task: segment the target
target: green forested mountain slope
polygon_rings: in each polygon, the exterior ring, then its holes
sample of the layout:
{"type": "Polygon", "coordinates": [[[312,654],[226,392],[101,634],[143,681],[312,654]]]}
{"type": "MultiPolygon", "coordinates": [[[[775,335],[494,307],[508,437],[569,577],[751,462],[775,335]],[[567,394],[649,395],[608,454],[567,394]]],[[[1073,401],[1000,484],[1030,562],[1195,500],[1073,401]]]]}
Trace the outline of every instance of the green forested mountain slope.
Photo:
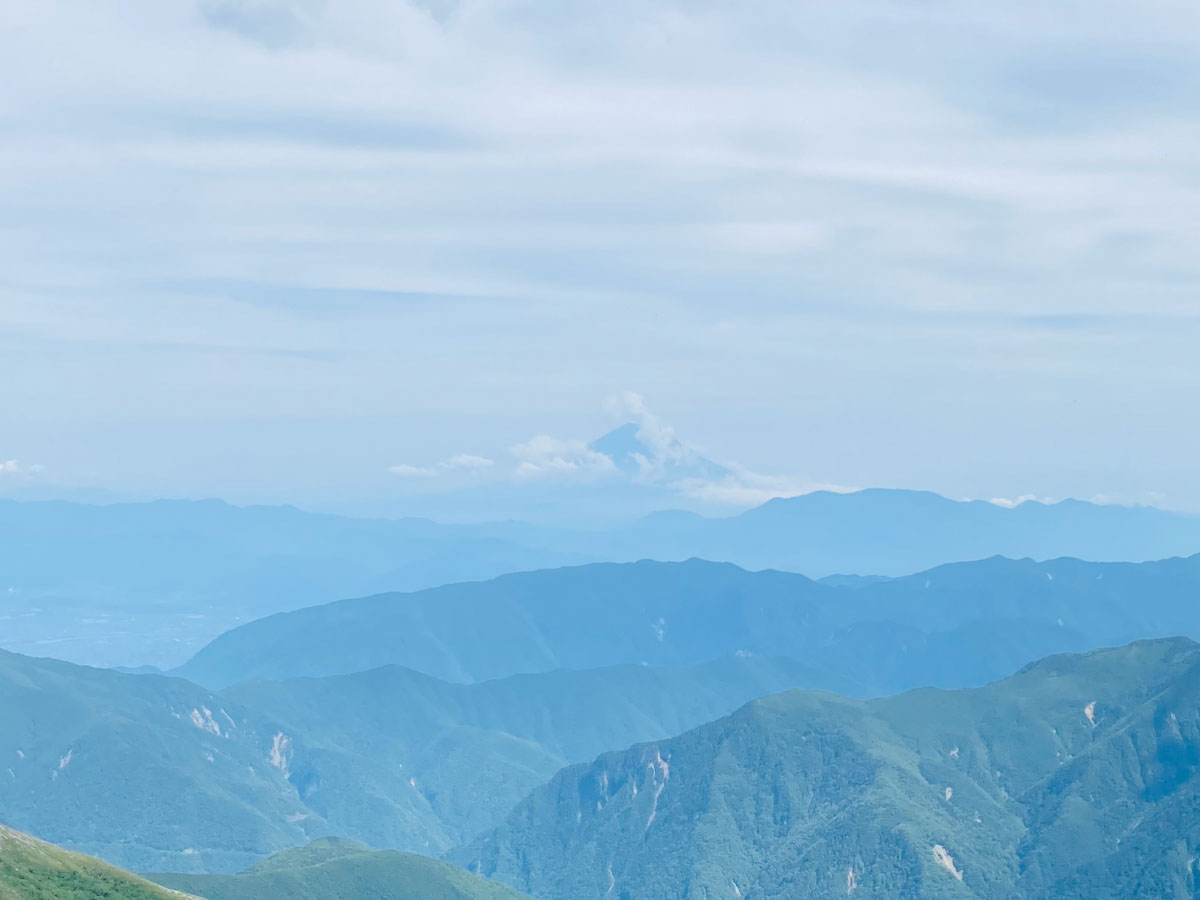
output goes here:
{"type": "Polygon", "coordinates": [[[518,673],[624,664],[689,665],[740,652],[798,659],[840,672],[878,695],[927,684],[952,687],[986,683],[1046,654],[1171,635],[1200,636],[1200,555],[1151,563],[1090,563],[1066,558],[1043,563],[996,558],[944,566],[917,575],[866,584],[819,584],[799,575],[772,571],[752,572],[712,562],[601,564],[504,576],[488,582],[451,585],[412,594],[389,594],[338,602],[256,621],[221,636],[178,673],[205,684],[225,685],[247,677],[283,677],[345,673],[388,664],[402,665],[453,681],[475,681],[518,673]]]}
{"type": "MultiPolygon", "coordinates": [[[[428,800],[407,782],[414,772],[393,779],[394,758],[380,758],[363,767],[354,760],[319,755],[324,739],[319,727],[302,735],[288,733],[272,716],[179,679],[156,676],[136,676],[0,652],[0,759],[0,812],[14,827],[134,870],[239,871],[267,854],[338,831],[368,837],[383,845],[439,851],[454,842],[428,800]],[[319,812],[303,800],[306,787],[291,766],[306,774],[323,773],[338,786],[340,805],[319,812]],[[349,822],[339,810],[353,811],[349,822]]],[[[477,742],[503,743],[496,736],[463,734],[460,742],[447,741],[448,753],[473,752],[477,742]]],[[[517,766],[537,747],[520,745],[495,764],[517,766]]],[[[535,784],[562,765],[562,761],[543,752],[535,784]]],[[[379,694],[376,705],[405,704],[404,696],[379,694]]],[[[368,743],[374,736],[364,730],[360,740],[368,743]]]]}
{"type": "Polygon", "coordinates": [[[247,711],[183,680],[154,676],[134,676],[0,652],[0,813],[10,825],[71,849],[93,854],[130,869],[185,868],[198,865],[227,869],[244,868],[264,853],[303,842],[311,832],[326,833],[324,825],[299,804],[293,788],[269,756],[274,734],[247,711]]]}
{"type": "Polygon", "coordinates": [[[290,777],[305,805],[345,833],[381,845],[438,853],[495,825],[524,796],[569,763],[590,759],[604,750],[674,734],[726,714],[750,699],[799,685],[853,691],[852,683],[793,661],[741,657],[680,669],[632,666],[520,676],[469,685],[451,684],[394,666],[346,676],[278,682],[248,681],[222,694],[239,705],[261,712],[288,741],[290,777]],[[437,830],[414,834],[390,809],[394,796],[419,796],[438,819],[437,830]]]}
{"type": "Polygon", "coordinates": [[[792,687],[822,688],[861,698],[912,684],[967,685],[1012,672],[1029,659],[1111,635],[1195,630],[1200,557],[1134,565],[996,559],[944,567],[914,576],[838,589],[780,572],[753,573],[711,563],[609,565],[535,573],[423,594],[379,597],[319,608],[233,634],[229,659],[277,661],[359,661],[410,653],[433,668],[449,666],[459,678],[515,667],[625,659],[625,665],[453,684],[393,666],[323,679],[241,683],[219,694],[175,678],[127,675],[0,653],[0,721],[14,724],[0,732],[0,814],[20,829],[136,870],[234,872],[272,852],[332,833],[434,856],[499,824],[514,804],[565,765],[641,741],[658,740],[727,714],[749,699],[792,687]],[[639,663],[694,660],[711,661],[669,669],[639,663]]]}
{"type": "Polygon", "coordinates": [[[927,689],[869,703],[809,692],[789,692],[753,702],[734,714],[673,739],[600,756],[594,763],[570,768],[530,796],[495,833],[454,855],[457,860],[546,900],[641,900],[731,896],[767,900],[819,897],[1191,897],[1198,887],[1194,860],[1200,855],[1200,646],[1180,639],[1154,641],[1078,656],[1055,656],[985,688],[949,692],[927,689]]]}
{"type": "Polygon", "coordinates": [[[184,900],[184,895],[162,888],[129,873],[118,870],[90,857],[69,852],[0,825],[0,900],[173,900],[184,900]]]}
{"type": "Polygon", "coordinates": [[[328,838],[274,855],[244,873],[233,875],[152,875],[155,881],[165,886],[203,896],[207,900],[519,900],[524,896],[503,885],[474,876],[453,865],[410,853],[372,850],[364,845],[345,840],[328,838]]]}
{"type": "Polygon", "coordinates": [[[175,678],[128,675],[0,652],[0,814],[23,830],[138,871],[238,871],[267,854],[324,835],[341,834],[380,846],[437,854],[499,823],[514,804],[568,763],[592,758],[605,749],[668,736],[730,712],[754,697],[800,684],[851,690],[843,681],[794,662],[738,657],[680,670],[632,666],[582,672],[558,672],[469,685],[450,684],[395,667],[328,679],[303,679],[282,683],[248,682],[220,695],[175,678]]]}

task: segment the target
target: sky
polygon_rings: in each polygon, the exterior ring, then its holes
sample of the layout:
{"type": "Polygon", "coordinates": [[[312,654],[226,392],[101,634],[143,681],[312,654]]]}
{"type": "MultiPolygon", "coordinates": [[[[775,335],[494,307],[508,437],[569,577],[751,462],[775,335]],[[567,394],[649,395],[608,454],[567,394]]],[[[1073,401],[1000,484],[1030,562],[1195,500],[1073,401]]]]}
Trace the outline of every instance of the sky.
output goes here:
{"type": "Polygon", "coordinates": [[[587,442],[627,420],[651,436],[669,428],[678,452],[719,462],[720,482],[676,492],[735,507],[820,486],[925,488],[958,498],[1077,497],[1200,511],[1200,360],[1200,6],[1191,0],[1013,0],[1004,4],[950,0],[578,0],[568,4],[534,0],[16,0],[0,7],[0,495],[62,490],[83,497],[211,496],[342,509],[381,496],[402,512],[409,499],[480,483],[547,486],[606,478],[587,442]]]}

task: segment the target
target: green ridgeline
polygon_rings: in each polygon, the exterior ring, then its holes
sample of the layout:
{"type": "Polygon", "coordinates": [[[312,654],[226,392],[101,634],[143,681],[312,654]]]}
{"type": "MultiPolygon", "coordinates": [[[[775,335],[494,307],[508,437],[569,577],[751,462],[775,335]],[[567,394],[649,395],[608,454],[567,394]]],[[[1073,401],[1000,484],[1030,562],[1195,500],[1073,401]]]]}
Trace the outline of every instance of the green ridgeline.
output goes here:
{"type": "Polygon", "coordinates": [[[356,842],[326,837],[303,847],[277,853],[245,872],[237,875],[156,875],[149,876],[165,886],[203,896],[208,900],[520,900],[524,896],[509,888],[468,873],[450,864],[414,854],[392,851],[376,851],[356,842]]]}

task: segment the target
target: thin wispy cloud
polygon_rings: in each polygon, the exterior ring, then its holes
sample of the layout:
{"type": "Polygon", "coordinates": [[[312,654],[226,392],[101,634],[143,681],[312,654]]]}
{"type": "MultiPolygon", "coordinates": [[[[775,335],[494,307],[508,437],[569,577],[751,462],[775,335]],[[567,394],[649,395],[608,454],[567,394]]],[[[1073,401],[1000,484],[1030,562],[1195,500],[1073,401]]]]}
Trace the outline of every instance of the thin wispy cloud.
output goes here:
{"type": "Polygon", "coordinates": [[[0,476],[32,476],[42,472],[44,467],[38,464],[33,464],[27,465],[16,459],[10,459],[6,460],[0,460],[0,476]]]}
{"type": "Polygon", "coordinates": [[[541,434],[510,448],[510,453],[517,461],[513,474],[518,479],[533,479],[547,477],[564,477],[589,481],[616,473],[617,469],[612,459],[604,453],[591,449],[586,441],[563,439],[541,434]]]}
{"type": "Polygon", "coordinates": [[[492,468],[496,464],[493,460],[486,457],[464,453],[459,453],[439,462],[429,466],[418,466],[402,463],[389,466],[389,472],[395,475],[407,478],[432,478],[449,473],[466,471],[476,473],[485,471],[492,468]]]}

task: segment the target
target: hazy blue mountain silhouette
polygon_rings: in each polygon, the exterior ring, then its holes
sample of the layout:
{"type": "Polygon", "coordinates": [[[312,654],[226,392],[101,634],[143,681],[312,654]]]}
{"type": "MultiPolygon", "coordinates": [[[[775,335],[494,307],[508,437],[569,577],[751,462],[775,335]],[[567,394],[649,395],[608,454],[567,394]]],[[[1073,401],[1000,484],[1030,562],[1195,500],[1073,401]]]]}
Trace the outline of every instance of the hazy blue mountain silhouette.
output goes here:
{"type": "Polygon", "coordinates": [[[590,448],[609,457],[620,472],[631,478],[640,479],[651,476],[656,480],[670,482],[693,478],[712,480],[724,478],[732,474],[729,469],[691,451],[676,439],[671,439],[664,448],[653,447],[644,439],[641,428],[636,423],[628,423],[609,432],[592,442],[590,448]]]}
{"type": "Polygon", "coordinates": [[[450,585],[410,594],[387,594],[342,601],[265,618],[221,635],[177,672],[200,683],[221,686],[250,677],[278,678],[338,674],[397,663],[447,680],[468,682],[530,672],[624,664],[691,665],[736,653],[798,659],[839,673],[869,692],[884,693],[924,684],[959,686],[982,683],[1048,653],[1114,644],[1145,637],[1200,634],[1200,555],[1145,563],[1091,563],[1067,558],[1043,562],[998,558],[951,564],[910,576],[865,584],[829,585],[780,571],[749,572],[729,564],[709,562],[598,564],[502,576],[491,581],[450,585]]]}
{"type": "MultiPolygon", "coordinates": [[[[9,618],[3,646],[23,652],[55,654],[87,664],[175,665],[229,627],[272,613],[368,593],[419,589],[518,571],[601,561],[712,559],[752,569],[777,568],[820,578],[832,575],[902,576],[948,562],[993,556],[1143,561],[1200,552],[1200,519],[1154,509],[1107,506],[1071,501],[1049,505],[1033,502],[1009,509],[982,502],[958,502],[924,492],[872,490],[851,494],[819,493],[773,501],[734,517],[708,518],[681,511],[665,511],[618,525],[597,526],[581,514],[577,528],[512,522],[472,525],[441,524],[424,519],[357,519],[309,513],[289,507],[236,507],[217,501],[172,501],[104,506],[0,501],[0,608],[9,618]]],[[[624,448],[623,465],[638,465],[636,433],[619,429],[611,435],[610,449],[624,448]]],[[[631,477],[605,490],[642,490],[631,477]]]]}

